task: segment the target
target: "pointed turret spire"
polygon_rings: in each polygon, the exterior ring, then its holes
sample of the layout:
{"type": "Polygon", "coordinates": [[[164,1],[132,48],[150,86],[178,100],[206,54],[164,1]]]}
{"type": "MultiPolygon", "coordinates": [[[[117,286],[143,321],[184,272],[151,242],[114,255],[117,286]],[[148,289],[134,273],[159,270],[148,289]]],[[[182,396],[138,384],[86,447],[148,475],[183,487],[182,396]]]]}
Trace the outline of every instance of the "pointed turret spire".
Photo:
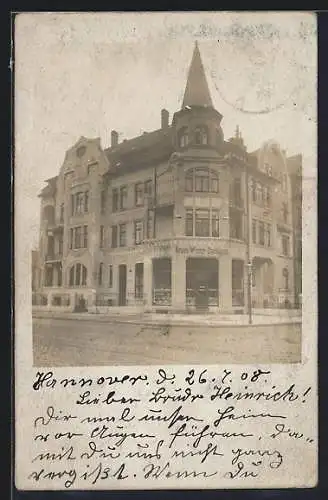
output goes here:
{"type": "Polygon", "coordinates": [[[187,82],[183,101],[182,108],[184,108],[187,106],[196,106],[213,107],[213,106],[203,66],[197,42],[196,41],[195,45],[191,63],[189,70],[187,82]]]}

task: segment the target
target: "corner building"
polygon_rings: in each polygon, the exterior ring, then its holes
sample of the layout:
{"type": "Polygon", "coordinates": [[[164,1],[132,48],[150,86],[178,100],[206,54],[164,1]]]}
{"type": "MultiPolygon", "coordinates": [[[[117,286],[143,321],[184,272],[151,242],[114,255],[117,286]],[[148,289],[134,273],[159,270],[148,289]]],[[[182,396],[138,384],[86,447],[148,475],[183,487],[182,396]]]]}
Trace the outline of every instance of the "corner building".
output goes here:
{"type": "Polygon", "coordinates": [[[102,149],[99,139],[82,138],[67,152],[58,176],[49,179],[41,194],[41,217],[39,254],[40,270],[40,287],[33,295],[33,304],[37,307],[98,310],[109,310],[114,306],[137,306],[146,311],[191,311],[195,309],[202,293],[210,310],[221,312],[246,311],[248,299],[254,307],[286,307],[295,305],[292,202],[291,184],[286,155],[275,142],[267,142],[258,150],[248,154],[238,127],[234,137],[226,141],[222,129],[222,115],[213,106],[199,50],[196,43],[190,67],[182,107],[173,116],[171,124],[167,110],[161,110],[161,127],[157,130],[119,143],[117,131],[111,131],[111,148],[102,149]]]}

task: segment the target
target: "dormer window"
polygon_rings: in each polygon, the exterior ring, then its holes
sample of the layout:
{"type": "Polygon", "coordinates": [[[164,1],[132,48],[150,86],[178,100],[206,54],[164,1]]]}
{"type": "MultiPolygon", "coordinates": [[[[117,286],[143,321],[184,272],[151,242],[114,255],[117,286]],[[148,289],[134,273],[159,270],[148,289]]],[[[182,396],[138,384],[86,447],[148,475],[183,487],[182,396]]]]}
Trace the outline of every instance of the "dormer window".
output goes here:
{"type": "Polygon", "coordinates": [[[84,155],[86,151],[86,147],[85,146],[82,146],[78,147],[78,148],[76,152],[77,156],[80,158],[84,155]]]}
{"type": "Polygon", "coordinates": [[[188,144],[188,131],[187,127],[183,127],[179,130],[178,135],[178,144],[180,148],[186,147],[188,144]]]}
{"type": "Polygon", "coordinates": [[[197,145],[207,145],[208,143],[208,130],[206,126],[199,126],[195,129],[194,136],[194,143],[197,145]]]}

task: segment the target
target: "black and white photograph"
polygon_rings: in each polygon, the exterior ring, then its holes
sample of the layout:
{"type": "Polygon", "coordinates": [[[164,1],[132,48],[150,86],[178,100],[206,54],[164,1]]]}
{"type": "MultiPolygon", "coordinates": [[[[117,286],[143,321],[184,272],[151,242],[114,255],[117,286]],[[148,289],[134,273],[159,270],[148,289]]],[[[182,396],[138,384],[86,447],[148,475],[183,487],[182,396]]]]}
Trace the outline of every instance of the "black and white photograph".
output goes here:
{"type": "MultiPolygon", "coordinates": [[[[268,23],[261,32],[253,34],[232,24],[219,40],[209,36],[164,40],[115,42],[105,35],[100,41],[77,47],[79,22],[60,23],[50,22],[49,33],[58,38],[39,48],[33,91],[27,101],[41,121],[33,172],[34,245],[31,260],[34,365],[68,365],[248,362],[254,361],[295,363],[301,361],[302,324],[302,167],[308,136],[301,115],[300,103],[311,82],[301,58],[288,67],[296,49],[289,39],[282,40],[268,23]],[[59,50],[47,57],[57,44],[59,50]]],[[[37,40],[34,32],[28,41],[37,40]]]]}
{"type": "Polygon", "coordinates": [[[313,12],[222,12],[77,12],[22,13],[15,16],[15,393],[16,487],[28,490],[212,489],[314,487],[317,480],[317,212],[317,29],[313,12]]]}

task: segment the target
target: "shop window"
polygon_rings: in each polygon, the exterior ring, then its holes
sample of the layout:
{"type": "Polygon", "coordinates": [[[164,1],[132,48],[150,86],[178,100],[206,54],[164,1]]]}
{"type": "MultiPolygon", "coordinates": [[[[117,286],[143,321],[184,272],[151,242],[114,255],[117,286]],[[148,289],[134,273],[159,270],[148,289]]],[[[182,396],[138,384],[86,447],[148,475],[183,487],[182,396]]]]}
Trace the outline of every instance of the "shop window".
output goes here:
{"type": "Polygon", "coordinates": [[[178,132],[178,144],[180,148],[186,147],[188,144],[188,131],[187,127],[182,127],[178,132]]]}
{"type": "Polygon", "coordinates": [[[171,265],[171,258],[159,258],[157,259],[153,259],[153,304],[158,305],[171,305],[171,276],[172,272],[171,265]]]}

